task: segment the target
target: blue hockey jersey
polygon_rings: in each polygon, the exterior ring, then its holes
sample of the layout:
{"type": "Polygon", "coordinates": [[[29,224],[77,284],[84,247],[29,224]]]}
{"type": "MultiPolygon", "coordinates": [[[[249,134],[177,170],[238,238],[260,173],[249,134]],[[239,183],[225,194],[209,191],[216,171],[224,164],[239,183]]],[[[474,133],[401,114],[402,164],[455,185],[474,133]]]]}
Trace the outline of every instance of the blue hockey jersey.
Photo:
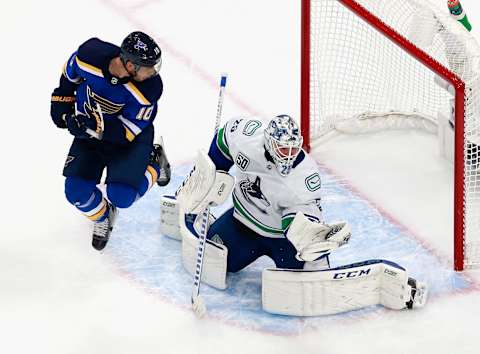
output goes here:
{"type": "Polygon", "coordinates": [[[137,82],[128,78],[120,78],[113,76],[108,69],[111,60],[120,55],[120,48],[116,45],[93,38],[85,42],[70,57],[64,66],[63,75],[75,89],[76,105],[76,113],[85,113],[84,104],[94,107],[97,103],[103,112],[105,127],[104,139],[108,137],[110,141],[127,143],[132,141],[153,122],[157,113],[157,103],[163,91],[163,84],[159,74],[141,82],[137,82]]]}

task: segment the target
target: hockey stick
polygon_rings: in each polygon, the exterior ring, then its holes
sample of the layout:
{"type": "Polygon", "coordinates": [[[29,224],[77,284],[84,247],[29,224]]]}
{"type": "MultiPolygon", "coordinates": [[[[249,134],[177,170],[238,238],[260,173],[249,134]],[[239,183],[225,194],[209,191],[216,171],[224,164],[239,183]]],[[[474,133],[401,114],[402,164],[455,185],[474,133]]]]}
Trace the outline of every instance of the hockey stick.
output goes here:
{"type": "MultiPolygon", "coordinates": [[[[200,285],[203,267],[203,262],[205,250],[207,233],[208,233],[208,221],[210,209],[208,204],[199,217],[201,216],[201,225],[199,235],[199,240],[193,286],[191,298],[192,308],[197,317],[202,317],[206,312],[206,306],[204,301],[200,294],[200,285]]],[[[217,134],[219,129],[222,111],[224,94],[227,78],[227,74],[223,73],[221,77],[215,125],[215,134],[217,134]]]]}

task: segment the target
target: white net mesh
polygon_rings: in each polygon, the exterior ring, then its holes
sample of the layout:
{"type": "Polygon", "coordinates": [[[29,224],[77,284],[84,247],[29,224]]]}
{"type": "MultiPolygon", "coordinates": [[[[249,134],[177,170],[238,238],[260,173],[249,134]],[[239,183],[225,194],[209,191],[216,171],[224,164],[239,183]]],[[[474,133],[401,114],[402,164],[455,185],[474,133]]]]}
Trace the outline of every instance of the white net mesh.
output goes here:
{"type": "MultiPolygon", "coordinates": [[[[435,132],[439,115],[453,119],[452,107],[455,97],[455,90],[437,74],[397,45],[343,5],[341,0],[310,0],[310,139],[314,143],[330,132],[359,133],[388,129],[415,128],[435,132]]],[[[480,162],[479,150],[476,143],[480,144],[480,118],[478,97],[480,49],[476,41],[448,12],[445,1],[389,0],[356,0],[359,4],[461,79],[466,85],[464,118],[465,186],[464,203],[465,207],[464,222],[465,267],[480,266],[480,179],[478,169],[480,162]]]]}

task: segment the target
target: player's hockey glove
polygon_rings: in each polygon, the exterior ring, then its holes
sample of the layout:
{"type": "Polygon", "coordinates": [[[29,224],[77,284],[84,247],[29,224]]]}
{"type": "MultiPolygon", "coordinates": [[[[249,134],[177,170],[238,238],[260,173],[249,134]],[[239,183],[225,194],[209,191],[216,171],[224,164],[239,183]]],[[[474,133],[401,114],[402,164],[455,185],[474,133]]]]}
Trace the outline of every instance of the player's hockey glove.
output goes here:
{"type": "Polygon", "coordinates": [[[83,114],[66,114],[65,119],[66,125],[70,133],[74,136],[78,138],[88,138],[91,136],[87,133],[87,129],[91,120],[89,117],[83,114]]]}
{"type": "Polygon", "coordinates": [[[72,95],[63,95],[59,93],[57,89],[52,93],[51,100],[51,112],[50,110],[51,117],[56,126],[60,128],[67,128],[66,121],[65,119],[67,115],[73,114],[75,109],[75,97],[72,95]]]}
{"type": "Polygon", "coordinates": [[[92,137],[92,132],[101,135],[102,118],[100,114],[89,106],[84,103],[84,109],[86,114],[69,114],[65,116],[66,124],[69,131],[73,136],[80,138],[88,138],[92,137]]]}

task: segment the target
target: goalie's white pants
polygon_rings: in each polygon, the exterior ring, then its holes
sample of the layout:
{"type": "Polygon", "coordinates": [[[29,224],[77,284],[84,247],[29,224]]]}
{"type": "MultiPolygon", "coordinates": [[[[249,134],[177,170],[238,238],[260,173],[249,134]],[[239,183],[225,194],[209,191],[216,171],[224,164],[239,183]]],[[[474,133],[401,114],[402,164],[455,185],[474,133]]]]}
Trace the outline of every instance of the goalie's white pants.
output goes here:
{"type": "Polygon", "coordinates": [[[331,269],[314,271],[278,269],[264,269],[262,277],[262,304],[265,311],[276,314],[303,316],[312,316],[334,314],[362,308],[368,306],[380,304],[388,308],[399,310],[409,307],[420,307],[424,305],[427,295],[426,284],[418,283],[418,288],[413,292],[411,282],[417,285],[415,280],[409,278],[405,269],[392,262],[381,260],[372,260],[331,269]]]}

